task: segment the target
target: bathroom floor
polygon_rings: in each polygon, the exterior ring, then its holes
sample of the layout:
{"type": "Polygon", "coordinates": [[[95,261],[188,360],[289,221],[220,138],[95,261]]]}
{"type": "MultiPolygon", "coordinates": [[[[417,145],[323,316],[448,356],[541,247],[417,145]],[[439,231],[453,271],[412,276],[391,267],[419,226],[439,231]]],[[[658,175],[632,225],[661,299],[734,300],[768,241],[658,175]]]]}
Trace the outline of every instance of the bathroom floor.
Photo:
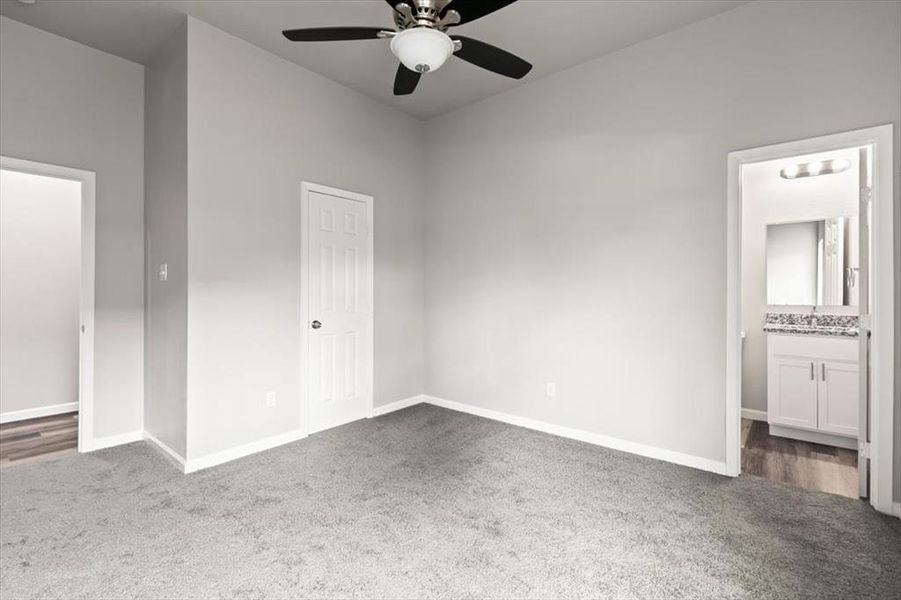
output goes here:
{"type": "Polygon", "coordinates": [[[770,435],[767,422],[742,419],[742,472],[806,489],[831,493],[857,499],[857,451],[774,436],[770,435]]]}
{"type": "Polygon", "coordinates": [[[0,428],[0,468],[43,459],[77,453],[78,429],[78,412],[67,413],[3,424],[0,428]]]}

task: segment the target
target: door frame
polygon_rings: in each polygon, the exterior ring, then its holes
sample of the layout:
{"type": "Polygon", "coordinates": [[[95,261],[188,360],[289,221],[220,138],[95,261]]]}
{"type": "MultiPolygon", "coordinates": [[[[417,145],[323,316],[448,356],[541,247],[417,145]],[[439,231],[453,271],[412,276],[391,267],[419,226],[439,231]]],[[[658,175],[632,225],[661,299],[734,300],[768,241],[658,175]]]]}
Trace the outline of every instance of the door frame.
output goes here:
{"type": "Polygon", "coordinates": [[[872,283],[871,306],[871,358],[870,447],[871,474],[869,502],[880,512],[893,514],[893,477],[894,347],[894,305],[893,202],[893,124],[886,125],[732,152],[728,155],[727,225],[726,390],[725,433],[727,474],[734,477],[740,475],[741,379],[741,262],[742,165],[777,159],[853,147],[868,146],[872,147],[872,213],[870,279],[872,283]]]}
{"type": "Polygon", "coordinates": [[[365,308],[368,313],[368,325],[372,334],[367,349],[371,364],[369,380],[364,382],[369,391],[369,401],[366,410],[366,417],[372,417],[374,410],[374,341],[375,337],[374,320],[374,198],[368,195],[302,180],[301,188],[300,217],[299,221],[301,236],[301,261],[300,284],[301,310],[300,397],[301,429],[305,435],[311,434],[310,417],[311,392],[309,388],[309,363],[310,324],[309,279],[310,271],[309,226],[313,223],[309,216],[310,193],[314,192],[360,202],[366,206],[366,223],[369,232],[368,241],[367,277],[363,284],[368,293],[369,300],[365,308]]]}
{"type": "Polygon", "coordinates": [[[81,271],[80,302],[81,334],[79,338],[79,381],[78,452],[88,452],[94,449],[93,425],[94,421],[94,327],[95,305],[95,188],[96,173],[90,171],[4,156],[0,156],[0,169],[60,179],[77,181],[81,183],[81,271]]]}

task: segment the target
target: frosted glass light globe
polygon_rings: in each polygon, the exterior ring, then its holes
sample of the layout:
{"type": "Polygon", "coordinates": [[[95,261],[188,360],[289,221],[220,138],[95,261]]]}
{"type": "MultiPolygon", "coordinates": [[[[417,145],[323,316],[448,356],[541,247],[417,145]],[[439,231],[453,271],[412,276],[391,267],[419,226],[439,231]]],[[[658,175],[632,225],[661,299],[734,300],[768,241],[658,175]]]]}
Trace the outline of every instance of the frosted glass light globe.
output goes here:
{"type": "Polygon", "coordinates": [[[454,44],[450,37],[440,31],[424,27],[421,27],[402,31],[392,38],[390,46],[393,53],[407,68],[415,72],[423,73],[436,70],[441,67],[453,52],[454,44]]]}
{"type": "Polygon", "coordinates": [[[791,165],[786,167],[782,171],[782,177],[787,178],[794,178],[798,175],[799,171],[799,167],[796,165],[791,165]]]}

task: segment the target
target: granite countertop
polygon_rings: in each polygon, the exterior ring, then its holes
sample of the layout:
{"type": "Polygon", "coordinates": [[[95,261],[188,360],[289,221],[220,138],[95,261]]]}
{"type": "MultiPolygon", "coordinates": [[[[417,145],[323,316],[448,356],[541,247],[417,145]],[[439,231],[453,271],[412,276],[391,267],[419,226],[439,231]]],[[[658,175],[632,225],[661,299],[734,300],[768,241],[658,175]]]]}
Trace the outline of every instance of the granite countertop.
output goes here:
{"type": "Polygon", "coordinates": [[[810,335],[850,337],[857,337],[859,330],[858,315],[829,315],[810,313],[767,313],[766,320],[763,328],[765,332],[810,335]]]}

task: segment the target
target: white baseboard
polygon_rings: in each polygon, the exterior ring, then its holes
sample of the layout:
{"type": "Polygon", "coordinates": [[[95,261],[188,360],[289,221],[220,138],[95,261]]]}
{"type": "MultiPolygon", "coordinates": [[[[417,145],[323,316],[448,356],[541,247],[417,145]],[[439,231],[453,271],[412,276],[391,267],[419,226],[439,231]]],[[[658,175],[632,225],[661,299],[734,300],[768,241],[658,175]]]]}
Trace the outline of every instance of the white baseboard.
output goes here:
{"type": "Polygon", "coordinates": [[[425,402],[425,396],[420,394],[415,396],[384,405],[375,407],[372,412],[372,417],[376,417],[410,407],[425,402]]]}
{"type": "MultiPolygon", "coordinates": [[[[145,432],[145,438],[160,448],[185,473],[191,473],[276,447],[308,437],[305,431],[297,430],[267,438],[199,458],[187,460],[150,434],[145,432]]],[[[421,394],[412,397],[374,408],[372,412],[372,418],[422,403],[424,398],[421,394]]]]}
{"type": "Polygon", "coordinates": [[[767,413],[768,412],[754,409],[741,408],[741,415],[743,419],[747,419],[759,421],[767,421],[767,413]]]}
{"type": "Polygon", "coordinates": [[[186,460],[181,455],[166,444],[161,441],[152,434],[144,430],[143,434],[143,438],[156,448],[171,462],[180,470],[184,473],[186,460]]]}
{"type": "Polygon", "coordinates": [[[23,420],[31,419],[78,411],[79,407],[79,402],[66,403],[47,406],[0,413],[0,424],[15,422],[23,420]]]}
{"type": "Polygon", "coordinates": [[[302,439],[306,437],[306,431],[295,430],[218,452],[203,457],[187,460],[184,464],[184,473],[191,473],[276,447],[302,439]]]}
{"type": "Polygon", "coordinates": [[[727,474],[726,461],[717,461],[603,435],[491,410],[429,396],[425,396],[425,402],[437,406],[522,427],[613,449],[690,467],[723,475],[727,474]]]}
{"type": "Polygon", "coordinates": [[[93,451],[140,441],[144,438],[142,430],[137,430],[121,434],[99,438],[94,438],[90,443],[90,447],[82,451],[93,451]]]}

